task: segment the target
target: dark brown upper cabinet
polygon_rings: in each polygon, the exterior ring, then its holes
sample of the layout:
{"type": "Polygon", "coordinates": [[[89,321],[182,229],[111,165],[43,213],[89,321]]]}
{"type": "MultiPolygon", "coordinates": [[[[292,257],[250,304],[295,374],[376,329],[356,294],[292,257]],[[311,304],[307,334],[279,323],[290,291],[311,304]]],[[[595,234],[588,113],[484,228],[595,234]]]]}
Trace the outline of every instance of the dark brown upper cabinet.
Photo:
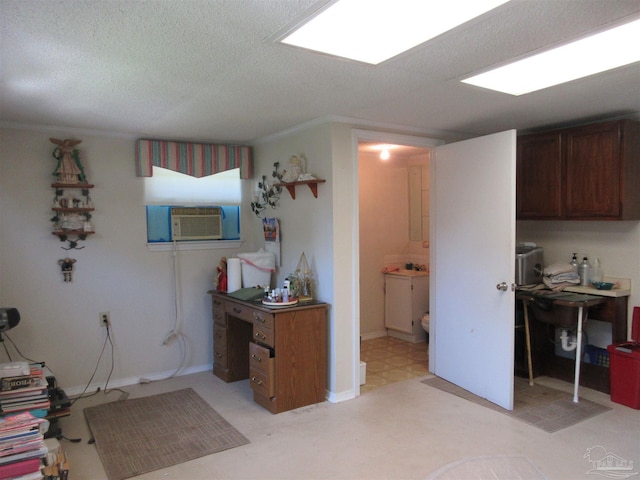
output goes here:
{"type": "Polygon", "coordinates": [[[628,120],[619,120],[521,136],[517,139],[517,186],[516,205],[517,219],[526,220],[640,220],[640,123],[628,120]]]}

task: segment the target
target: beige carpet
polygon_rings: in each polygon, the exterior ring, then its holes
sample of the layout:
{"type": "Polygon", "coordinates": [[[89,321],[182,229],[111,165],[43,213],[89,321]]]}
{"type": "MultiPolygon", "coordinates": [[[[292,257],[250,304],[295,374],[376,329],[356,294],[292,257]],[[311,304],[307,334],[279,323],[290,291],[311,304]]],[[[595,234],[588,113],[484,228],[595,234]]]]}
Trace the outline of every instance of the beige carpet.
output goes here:
{"type": "Polygon", "coordinates": [[[529,387],[527,379],[516,377],[514,383],[514,409],[510,411],[504,409],[453,384],[438,377],[434,377],[421,381],[425,384],[510,416],[521,421],[550,433],[563,429],[611,409],[583,398],[579,398],[579,402],[574,404],[572,394],[537,384],[529,387]]]}
{"type": "Polygon", "coordinates": [[[109,480],[121,480],[249,443],[250,442],[222,417],[191,388],[140,398],[112,402],[83,409],[84,413],[109,480]]]}

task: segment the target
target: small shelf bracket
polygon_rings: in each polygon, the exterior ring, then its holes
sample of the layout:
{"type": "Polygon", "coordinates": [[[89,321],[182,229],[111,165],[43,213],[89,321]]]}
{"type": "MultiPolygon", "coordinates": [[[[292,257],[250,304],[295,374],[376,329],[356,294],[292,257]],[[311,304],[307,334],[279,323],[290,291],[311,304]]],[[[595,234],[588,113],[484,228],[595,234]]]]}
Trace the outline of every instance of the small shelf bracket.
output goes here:
{"type": "Polygon", "coordinates": [[[297,181],[293,182],[279,183],[273,186],[280,187],[285,187],[288,191],[292,199],[296,199],[296,185],[308,185],[314,197],[317,198],[318,195],[317,190],[317,184],[326,182],[326,180],[318,179],[313,180],[297,181]]]}

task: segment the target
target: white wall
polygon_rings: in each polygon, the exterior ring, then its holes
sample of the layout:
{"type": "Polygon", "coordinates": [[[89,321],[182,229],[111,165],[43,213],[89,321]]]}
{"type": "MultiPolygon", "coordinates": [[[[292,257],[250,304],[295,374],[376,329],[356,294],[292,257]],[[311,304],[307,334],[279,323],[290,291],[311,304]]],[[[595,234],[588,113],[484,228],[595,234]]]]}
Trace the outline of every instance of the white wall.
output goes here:
{"type": "Polygon", "coordinates": [[[631,293],[628,310],[629,334],[633,307],[640,305],[640,222],[594,221],[518,221],[517,226],[517,242],[532,241],[544,248],[544,265],[550,265],[559,261],[569,262],[573,252],[578,252],[580,260],[585,254],[592,261],[596,256],[600,257],[604,275],[631,279],[631,293]]]}
{"type": "MultiPolygon", "coordinates": [[[[173,372],[180,364],[183,353],[179,342],[162,347],[162,340],[174,323],[174,302],[173,255],[169,252],[150,252],[146,246],[145,209],[143,203],[143,180],[135,176],[134,159],[135,139],[66,130],[3,128],[0,133],[0,306],[18,308],[22,317],[19,325],[8,334],[25,355],[35,360],[45,361],[55,374],[61,386],[72,394],[81,391],[90,378],[106,338],[106,329],[99,326],[98,312],[111,311],[114,366],[109,387],[137,382],[140,377],[160,378],[173,372]],[[81,139],[80,156],[89,180],[95,187],[90,193],[95,206],[92,220],[97,233],[81,243],[84,249],[65,251],[61,247],[66,245],[51,234],[50,224],[55,162],[49,137],[81,139]],[[77,259],[72,283],[64,283],[58,260],[68,256],[77,259]]],[[[212,364],[212,329],[210,300],[206,292],[213,287],[215,268],[221,256],[232,256],[236,250],[179,251],[179,289],[182,293],[184,332],[188,344],[186,372],[210,369],[212,364]]],[[[110,348],[108,345],[92,384],[103,387],[110,370],[110,348]]],[[[240,251],[256,251],[258,246],[252,225],[243,220],[244,243],[240,251]]],[[[8,345],[14,360],[21,359],[8,345]]],[[[4,352],[0,352],[0,361],[8,361],[4,352]]]]}
{"type": "MultiPolygon", "coordinates": [[[[311,126],[259,142],[254,149],[254,173],[257,179],[266,174],[268,181],[276,183],[272,176],[274,162],[280,162],[280,169],[286,168],[291,156],[303,154],[307,159],[307,171],[317,178],[327,180],[317,186],[318,198],[314,197],[308,186],[300,185],[296,187],[296,199],[292,199],[288,191],[283,188],[277,208],[265,211],[264,216],[279,218],[281,230],[281,264],[278,269],[276,283],[281,286],[286,277],[294,272],[303,251],[315,278],[314,296],[317,300],[328,303],[328,330],[329,334],[328,357],[328,387],[331,393],[342,387],[337,386],[336,351],[339,333],[343,326],[336,324],[334,300],[334,235],[332,199],[335,187],[332,178],[332,131],[329,123],[311,126]]],[[[261,227],[261,220],[254,215],[254,225],[261,227]]]]}

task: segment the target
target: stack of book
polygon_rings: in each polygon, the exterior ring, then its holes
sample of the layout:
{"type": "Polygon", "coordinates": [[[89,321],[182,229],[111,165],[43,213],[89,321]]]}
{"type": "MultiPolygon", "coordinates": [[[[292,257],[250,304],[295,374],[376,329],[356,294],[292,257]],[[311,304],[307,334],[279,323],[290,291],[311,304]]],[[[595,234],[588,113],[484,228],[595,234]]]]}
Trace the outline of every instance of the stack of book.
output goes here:
{"type": "Polygon", "coordinates": [[[8,479],[33,480],[42,478],[42,458],[46,456],[48,450],[44,443],[44,436],[50,424],[46,419],[50,405],[48,383],[44,377],[43,364],[22,362],[0,363],[0,480],[8,479]]]}
{"type": "Polygon", "coordinates": [[[13,415],[7,415],[0,418],[0,479],[8,479],[33,480],[42,479],[42,463],[41,459],[47,455],[48,449],[44,442],[43,424],[47,423],[44,419],[35,417],[29,411],[13,415]]]}
{"type": "Polygon", "coordinates": [[[50,402],[48,392],[48,385],[43,373],[43,365],[39,363],[28,364],[27,362],[13,362],[6,364],[0,364],[0,415],[5,415],[23,411],[44,410],[44,415],[33,413],[37,416],[44,416],[50,406],[50,402]]]}

